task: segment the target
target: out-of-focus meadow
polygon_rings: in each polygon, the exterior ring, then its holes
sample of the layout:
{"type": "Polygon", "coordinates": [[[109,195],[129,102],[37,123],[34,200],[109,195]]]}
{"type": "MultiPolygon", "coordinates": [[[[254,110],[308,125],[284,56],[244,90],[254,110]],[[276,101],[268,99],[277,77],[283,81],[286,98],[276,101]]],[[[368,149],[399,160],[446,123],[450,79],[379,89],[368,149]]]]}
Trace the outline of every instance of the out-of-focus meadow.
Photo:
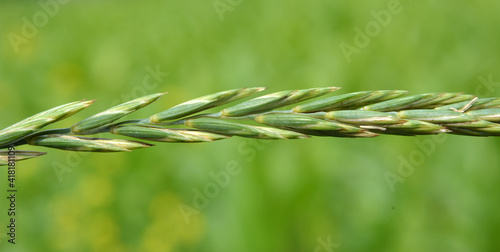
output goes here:
{"type": "MultiPolygon", "coordinates": [[[[104,154],[81,154],[27,146],[22,149],[50,152],[41,158],[17,163],[17,245],[7,243],[7,168],[0,169],[0,251],[358,251],[499,251],[500,209],[500,139],[457,136],[413,137],[383,136],[367,139],[315,138],[286,141],[261,141],[238,138],[203,144],[163,144],[130,153],[104,154]],[[240,171],[219,182],[227,170],[235,167],[240,171]]],[[[250,86],[267,86],[268,92],[326,86],[342,86],[336,93],[382,89],[405,89],[414,94],[430,92],[463,92],[491,97],[500,96],[500,35],[498,31],[500,3],[496,1],[399,1],[389,0],[365,1],[266,1],[262,0],[170,1],[39,1],[0,1],[0,129],[33,114],[72,101],[84,99],[98,99],[91,107],[50,127],[65,127],[116,104],[149,93],[170,92],[160,100],[126,118],[142,118],[196,97],[228,89],[250,86]]]]}

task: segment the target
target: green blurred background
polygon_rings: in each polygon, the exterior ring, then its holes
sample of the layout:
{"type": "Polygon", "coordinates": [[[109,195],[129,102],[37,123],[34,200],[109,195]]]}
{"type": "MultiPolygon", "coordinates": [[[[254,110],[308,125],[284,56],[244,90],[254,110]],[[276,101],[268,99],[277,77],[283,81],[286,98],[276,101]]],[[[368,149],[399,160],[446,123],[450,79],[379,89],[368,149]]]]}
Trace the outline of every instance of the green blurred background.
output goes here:
{"type": "MultiPolygon", "coordinates": [[[[48,149],[48,155],[18,164],[18,224],[16,245],[7,244],[6,169],[1,169],[0,251],[380,251],[500,251],[497,235],[500,231],[500,176],[500,139],[451,136],[436,138],[431,136],[415,137],[382,136],[370,139],[315,138],[291,141],[260,141],[237,138],[206,144],[159,144],[153,148],[118,154],[81,154],[48,149]],[[221,188],[210,174],[225,172],[228,165],[236,165],[242,169],[221,188]],[[209,187],[213,194],[200,210],[195,208],[196,191],[209,187]],[[386,178],[388,174],[401,177],[392,189],[386,178]]],[[[147,93],[170,92],[160,100],[126,118],[142,118],[192,98],[228,89],[250,86],[267,86],[269,92],[325,86],[342,86],[336,93],[382,89],[405,89],[414,94],[429,92],[465,92],[491,97],[500,96],[500,37],[498,30],[500,1],[399,1],[399,13],[393,14],[387,25],[371,31],[370,41],[347,59],[339,46],[342,42],[355,46],[356,27],[362,30],[376,20],[371,13],[387,10],[395,1],[236,1],[75,1],[43,7],[55,1],[0,1],[0,128],[5,127],[37,112],[80,99],[97,99],[96,103],[80,113],[53,126],[65,127],[116,104],[147,93]],[[144,82],[152,68],[169,75],[155,81],[144,82]]]]}

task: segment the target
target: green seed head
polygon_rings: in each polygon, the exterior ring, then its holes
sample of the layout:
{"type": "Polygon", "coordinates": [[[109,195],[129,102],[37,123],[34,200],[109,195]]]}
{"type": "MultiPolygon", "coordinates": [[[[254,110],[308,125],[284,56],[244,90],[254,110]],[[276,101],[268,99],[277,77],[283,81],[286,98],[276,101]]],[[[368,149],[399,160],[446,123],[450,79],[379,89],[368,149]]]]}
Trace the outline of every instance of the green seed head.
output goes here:
{"type": "Polygon", "coordinates": [[[132,137],[140,139],[153,141],[164,142],[207,142],[219,140],[229,138],[229,136],[206,132],[193,130],[169,129],[157,127],[145,126],[119,126],[113,128],[111,132],[114,134],[132,137]]]}
{"type": "Polygon", "coordinates": [[[186,126],[192,127],[201,130],[210,132],[214,132],[220,134],[229,135],[233,135],[243,137],[265,139],[293,139],[304,138],[308,137],[303,134],[291,131],[275,129],[275,128],[264,127],[260,127],[237,123],[226,120],[221,119],[204,117],[205,118],[197,118],[188,120],[185,122],[186,126]]]}
{"type": "Polygon", "coordinates": [[[487,109],[473,110],[466,113],[468,115],[481,120],[484,120],[492,122],[500,122],[500,108],[490,108],[492,109],[487,109]]]}
{"type": "Polygon", "coordinates": [[[157,123],[170,120],[178,119],[188,115],[191,115],[202,111],[208,109],[225,104],[240,99],[244,98],[253,94],[264,90],[265,88],[257,87],[259,88],[246,88],[229,90],[205,96],[197,98],[173,107],[167,110],[154,115],[150,117],[150,122],[157,123]]]}
{"type": "Polygon", "coordinates": [[[340,88],[334,87],[330,87],[328,88],[317,88],[300,90],[286,91],[278,92],[262,96],[239,104],[221,111],[222,116],[231,117],[236,117],[265,112],[285,106],[303,101],[321,96],[330,93],[340,88]]]}
{"type": "Polygon", "coordinates": [[[475,96],[466,94],[458,93],[429,93],[427,94],[423,94],[403,97],[373,104],[368,105],[362,108],[363,110],[382,111],[393,111],[407,109],[415,109],[436,108],[436,107],[459,102],[472,100],[475,96]]]}
{"type": "Polygon", "coordinates": [[[325,116],[326,119],[333,120],[346,123],[360,125],[380,125],[395,124],[404,122],[404,120],[392,114],[374,111],[354,110],[343,110],[341,111],[334,111],[326,113],[325,116]]]}
{"type": "Polygon", "coordinates": [[[426,122],[422,121],[412,120],[405,120],[403,123],[386,125],[384,127],[386,128],[381,131],[374,131],[377,132],[386,134],[405,135],[426,135],[443,133],[450,132],[447,128],[441,125],[426,122]]]}
{"type": "Polygon", "coordinates": [[[367,131],[360,128],[340,123],[328,121],[304,115],[274,113],[272,114],[264,114],[255,117],[255,121],[274,127],[284,129],[295,131],[308,135],[325,136],[376,136],[376,134],[371,134],[367,131]]]}
{"type": "Polygon", "coordinates": [[[158,93],[156,94],[150,95],[139,98],[116,106],[97,114],[90,117],[73,125],[71,129],[73,133],[83,133],[97,129],[115,121],[120,118],[133,112],[150,104],[158,99],[166,93],[158,93]]]}
{"type": "MultiPolygon", "coordinates": [[[[0,148],[28,144],[72,151],[108,152],[127,151],[152,146],[142,142],[117,139],[95,138],[87,138],[78,136],[109,132],[118,135],[150,141],[184,143],[209,142],[236,136],[260,139],[300,139],[312,136],[347,137],[373,137],[379,134],[412,135],[420,135],[446,133],[476,136],[500,136],[500,98],[485,98],[479,99],[473,95],[458,93],[434,93],[406,96],[407,91],[399,90],[382,90],[351,93],[324,98],[296,106],[291,110],[278,111],[277,109],[328,94],[339,88],[333,87],[283,91],[261,96],[224,109],[220,113],[204,114],[196,113],[242,99],[265,89],[258,87],[229,90],[201,97],[178,105],[145,119],[116,122],[115,121],[157,100],[162,94],[148,95],[119,105],[92,116],[76,124],[71,129],[67,128],[36,132],[47,125],[70,116],[90,105],[94,101],[82,101],[70,103],[42,112],[0,131],[0,148]],[[182,124],[190,128],[183,129],[176,127],[182,124]],[[258,122],[267,126],[255,126],[258,122]]],[[[42,154],[16,152],[16,161],[32,158],[42,154]]],[[[0,166],[8,163],[5,152],[0,151],[0,166]]]]}
{"type": "Polygon", "coordinates": [[[66,135],[45,135],[43,136],[39,136],[32,139],[29,142],[30,145],[41,146],[58,149],[72,151],[97,152],[113,152],[130,151],[135,149],[149,147],[153,145],[140,142],[117,139],[93,138],[78,137],[74,136],[66,135]]]}
{"type": "Polygon", "coordinates": [[[378,91],[368,91],[351,93],[335,96],[330,97],[315,101],[305,104],[294,107],[292,111],[299,113],[308,113],[324,111],[329,111],[345,109],[354,109],[359,108],[367,104],[383,101],[396,98],[401,96],[407,93],[407,91],[399,90],[380,90],[378,91]]]}
{"type": "Polygon", "coordinates": [[[45,152],[25,151],[15,150],[15,151],[11,151],[9,154],[9,151],[0,151],[0,166],[6,166],[12,161],[16,162],[25,160],[41,156],[46,154],[45,152]],[[13,157],[10,155],[12,152],[15,153],[13,157]]]}
{"type": "Polygon", "coordinates": [[[0,146],[5,145],[20,139],[39,130],[40,129],[50,124],[58,121],[68,117],[82,110],[92,104],[95,101],[87,101],[83,100],[79,101],[70,103],[42,112],[31,117],[25,119],[19,122],[0,131],[0,146]]]}
{"type": "Polygon", "coordinates": [[[444,124],[461,123],[465,123],[470,122],[478,120],[466,114],[450,110],[421,109],[422,110],[409,110],[398,112],[397,114],[400,118],[405,119],[409,119],[416,120],[433,123],[444,124]]]}

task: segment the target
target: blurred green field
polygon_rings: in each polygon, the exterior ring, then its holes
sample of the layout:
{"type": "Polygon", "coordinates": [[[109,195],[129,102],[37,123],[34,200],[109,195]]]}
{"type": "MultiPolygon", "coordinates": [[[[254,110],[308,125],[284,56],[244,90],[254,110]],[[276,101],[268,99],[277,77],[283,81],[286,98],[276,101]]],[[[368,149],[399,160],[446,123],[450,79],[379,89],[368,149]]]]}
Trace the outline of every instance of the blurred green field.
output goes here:
{"type": "MultiPolygon", "coordinates": [[[[153,148],[118,154],[78,154],[56,150],[27,147],[22,149],[48,151],[49,155],[17,164],[18,212],[16,245],[7,243],[7,169],[0,169],[0,251],[309,251],[313,252],[364,251],[500,251],[497,235],[500,231],[500,157],[500,139],[451,136],[437,138],[432,136],[412,137],[384,136],[368,139],[315,138],[290,141],[260,141],[237,138],[206,144],[158,144],[153,148]],[[410,162],[409,176],[391,188],[386,179],[387,174],[400,174],[404,162],[410,162]],[[226,171],[228,164],[242,169],[221,187],[213,175],[226,171]],[[212,198],[200,199],[198,192],[208,187],[214,189],[212,198]]],[[[500,1],[450,1],[286,1],[123,1],[71,1],[46,7],[36,1],[0,1],[0,129],[33,114],[72,101],[84,99],[98,99],[91,107],[51,127],[65,127],[116,104],[147,93],[170,92],[160,100],[126,118],[142,118],[196,97],[228,89],[250,86],[266,86],[269,92],[325,86],[342,86],[336,93],[382,89],[404,89],[414,94],[430,92],[464,92],[490,97],[500,96],[500,34],[498,30],[500,1]],[[372,13],[386,13],[390,5],[398,5],[400,12],[391,15],[387,25],[369,31],[373,36],[347,60],[341,48],[341,43],[356,45],[357,28],[363,31],[377,20],[372,13]],[[162,73],[158,79],[148,77],[154,70],[162,73]],[[26,20],[36,29],[29,29],[26,20]]]]}

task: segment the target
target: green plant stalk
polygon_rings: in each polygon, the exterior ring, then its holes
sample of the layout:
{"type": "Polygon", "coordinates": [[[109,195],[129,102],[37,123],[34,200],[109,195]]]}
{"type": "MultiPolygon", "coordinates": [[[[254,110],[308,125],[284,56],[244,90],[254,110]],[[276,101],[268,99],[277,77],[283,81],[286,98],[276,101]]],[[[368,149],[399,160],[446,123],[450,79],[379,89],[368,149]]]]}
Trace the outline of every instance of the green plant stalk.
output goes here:
{"type": "MultiPolygon", "coordinates": [[[[201,113],[209,109],[219,107],[245,98],[265,90],[265,88],[256,87],[229,90],[205,96],[188,101],[161,112],[142,119],[118,121],[122,117],[138,110],[154,102],[166,93],[160,93],[144,96],[119,105],[89,117],[68,128],[41,130],[45,126],[68,117],[89,106],[93,101],[74,102],[45,111],[10,126],[0,131],[0,149],[5,149],[11,146],[33,145],[71,151],[109,152],[126,151],[154,146],[144,141],[179,143],[193,143],[208,142],[226,139],[233,136],[262,139],[303,139],[312,136],[337,137],[373,137],[383,134],[410,136],[445,133],[474,136],[500,136],[500,98],[478,98],[472,95],[459,93],[433,93],[407,96],[408,91],[398,90],[385,90],[367,91],[337,95],[318,99],[339,89],[335,87],[283,91],[261,96],[224,108],[218,112],[201,113]],[[84,137],[108,132],[115,136],[130,137],[141,141],[110,138],[84,137]],[[276,110],[293,104],[291,109],[276,110]],[[182,125],[186,128],[171,127],[182,125]]],[[[41,156],[28,154],[24,155],[19,154],[16,161],[41,156]]],[[[5,152],[0,152],[0,165],[6,165],[5,152]]]]}

